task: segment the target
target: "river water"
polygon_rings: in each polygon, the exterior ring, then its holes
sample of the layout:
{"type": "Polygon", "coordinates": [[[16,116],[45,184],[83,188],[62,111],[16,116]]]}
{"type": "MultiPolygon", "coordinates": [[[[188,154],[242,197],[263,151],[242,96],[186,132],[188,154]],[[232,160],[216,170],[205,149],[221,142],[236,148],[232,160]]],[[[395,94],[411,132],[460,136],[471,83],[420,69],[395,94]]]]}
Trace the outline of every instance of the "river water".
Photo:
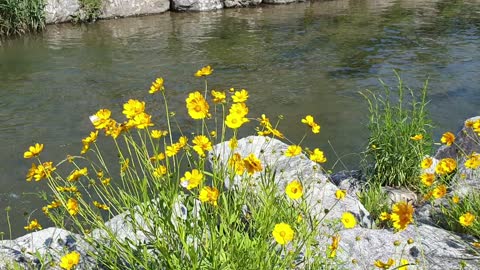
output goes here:
{"type": "Polygon", "coordinates": [[[349,169],[356,169],[368,137],[367,122],[367,103],[357,92],[366,89],[380,89],[379,78],[391,85],[395,85],[394,68],[399,71],[406,84],[417,90],[429,77],[429,109],[435,125],[435,140],[446,130],[456,131],[464,119],[480,114],[480,2],[447,0],[350,0],[333,0],[277,6],[267,6],[199,13],[168,13],[152,16],[104,21],[86,25],[49,25],[44,33],[0,41],[0,230],[9,235],[5,208],[11,206],[9,216],[14,237],[23,234],[27,217],[39,218],[43,215],[39,209],[44,203],[33,194],[47,189],[44,183],[27,183],[24,178],[31,162],[22,158],[23,152],[34,142],[45,143],[43,160],[59,161],[69,154],[77,154],[81,148],[81,140],[92,129],[88,116],[105,107],[118,113],[122,103],[131,98],[150,101],[147,92],[152,80],[163,75],[171,98],[171,106],[182,115],[186,93],[202,88],[202,81],[193,77],[193,73],[203,65],[210,64],[216,70],[209,80],[209,86],[216,89],[245,88],[250,91],[250,116],[265,113],[272,118],[281,114],[285,118],[279,128],[294,142],[300,140],[305,130],[298,122],[307,114],[313,114],[322,127],[320,135],[308,137],[304,144],[310,147],[320,147],[326,151],[329,162],[326,167],[337,171],[345,168],[337,163],[333,148],[349,169]]]}

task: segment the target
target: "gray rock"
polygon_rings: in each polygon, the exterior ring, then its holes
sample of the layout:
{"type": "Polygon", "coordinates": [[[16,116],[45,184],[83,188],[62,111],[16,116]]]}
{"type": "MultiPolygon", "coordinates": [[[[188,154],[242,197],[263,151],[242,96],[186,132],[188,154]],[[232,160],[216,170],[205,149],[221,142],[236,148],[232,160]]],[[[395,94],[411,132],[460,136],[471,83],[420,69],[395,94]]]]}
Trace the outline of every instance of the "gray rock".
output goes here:
{"type": "Polygon", "coordinates": [[[340,251],[336,255],[347,263],[346,269],[374,269],[373,265],[376,259],[385,262],[390,258],[394,259],[399,267],[398,263],[402,258],[407,259],[409,263],[415,264],[408,267],[408,269],[427,269],[432,270],[455,269],[480,269],[480,255],[478,249],[475,251],[471,244],[471,239],[466,239],[445,230],[425,224],[410,225],[405,231],[397,233],[385,229],[377,230],[362,228],[356,228],[348,230],[344,230],[340,232],[340,251]],[[399,240],[401,246],[395,246],[393,242],[399,240]],[[414,240],[413,244],[406,243],[409,238],[414,240]],[[465,263],[465,268],[460,267],[461,262],[465,263]],[[357,263],[352,263],[352,259],[356,259],[357,263]]]}
{"type": "Polygon", "coordinates": [[[296,2],[300,2],[301,1],[293,0],[263,0],[263,3],[270,4],[287,4],[296,2]]]}
{"type": "MultiPolygon", "coordinates": [[[[252,153],[260,159],[265,173],[275,176],[274,181],[278,187],[279,192],[284,192],[286,185],[293,180],[298,179],[304,187],[304,195],[306,200],[310,205],[314,216],[321,220],[324,216],[327,220],[340,218],[343,213],[347,211],[355,215],[359,224],[365,227],[372,227],[372,221],[369,213],[357,199],[347,193],[345,199],[338,201],[335,196],[335,192],[339,189],[330,182],[320,165],[310,160],[303,154],[293,157],[286,157],[284,153],[288,145],[276,139],[258,136],[252,136],[238,140],[238,146],[234,152],[239,153],[242,157],[246,157],[252,153]]],[[[221,144],[217,144],[209,154],[210,161],[216,160],[212,166],[226,166],[232,154],[228,141],[221,144]]],[[[241,186],[240,177],[236,176],[233,183],[225,180],[226,188],[230,188],[232,185],[241,186]]],[[[253,179],[253,184],[257,181],[259,181],[260,173],[255,173],[253,179]]]]}
{"type": "Polygon", "coordinates": [[[66,22],[71,20],[73,16],[79,12],[80,6],[77,0],[46,0],[46,5],[44,9],[45,11],[45,19],[47,24],[55,23],[66,22]]]}
{"type": "MultiPolygon", "coordinates": [[[[90,249],[89,245],[85,242],[81,236],[59,228],[52,227],[46,229],[30,233],[14,240],[10,240],[0,241],[0,269],[10,269],[6,266],[12,267],[15,263],[26,269],[31,269],[36,268],[41,269],[48,268],[49,264],[58,265],[62,256],[71,251],[78,251],[81,255],[81,259],[79,264],[76,269],[91,269],[94,262],[91,259],[87,254],[90,249]],[[46,265],[42,265],[42,261],[37,258],[39,257],[43,258],[46,265]]],[[[52,268],[57,269],[57,267],[52,268]]]]}
{"type": "Polygon", "coordinates": [[[474,152],[480,153],[480,138],[473,130],[473,129],[466,126],[468,122],[473,121],[480,119],[480,116],[478,116],[467,119],[461,129],[456,135],[455,143],[450,146],[442,145],[437,151],[434,157],[438,159],[447,158],[453,158],[459,160],[464,160],[465,156],[470,154],[474,152]]]}
{"type": "Polygon", "coordinates": [[[389,203],[392,205],[399,202],[404,201],[409,202],[413,204],[417,204],[417,197],[416,193],[409,190],[404,189],[400,189],[389,187],[382,187],[382,189],[387,195],[389,199],[389,203]]]}
{"type": "Polygon", "coordinates": [[[256,6],[262,3],[262,0],[225,0],[224,2],[224,6],[227,8],[243,7],[256,6]]]}
{"type": "Polygon", "coordinates": [[[222,0],[173,0],[172,3],[171,9],[177,11],[206,11],[222,9],[224,5],[222,0]]]}
{"type": "Polygon", "coordinates": [[[362,173],[360,170],[356,170],[348,171],[344,170],[333,174],[329,176],[330,181],[336,185],[339,189],[346,190],[348,194],[352,195],[353,197],[358,198],[358,194],[362,189],[365,186],[366,182],[362,173]]]}
{"type": "Polygon", "coordinates": [[[99,17],[102,18],[123,17],[135,15],[151,14],[162,13],[170,9],[170,0],[103,0],[102,3],[101,13],[99,17]]]}

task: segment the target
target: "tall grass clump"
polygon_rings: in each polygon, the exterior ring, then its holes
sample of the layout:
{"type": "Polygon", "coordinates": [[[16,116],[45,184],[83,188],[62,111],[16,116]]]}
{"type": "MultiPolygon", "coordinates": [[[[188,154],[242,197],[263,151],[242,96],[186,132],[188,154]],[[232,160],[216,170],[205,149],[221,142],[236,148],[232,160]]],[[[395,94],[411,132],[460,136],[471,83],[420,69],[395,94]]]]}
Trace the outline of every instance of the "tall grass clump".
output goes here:
{"type": "Polygon", "coordinates": [[[2,0],[0,3],[0,36],[4,36],[20,34],[42,30],[45,26],[45,19],[44,8],[45,4],[44,0],[2,0]]]}
{"type": "Polygon", "coordinates": [[[432,143],[430,135],[431,125],[426,109],[427,101],[427,92],[428,80],[418,92],[406,87],[399,75],[395,72],[398,82],[396,89],[392,89],[382,81],[383,94],[368,90],[361,93],[368,102],[370,115],[368,127],[370,132],[368,147],[366,151],[367,162],[372,162],[373,167],[369,168],[369,181],[393,187],[403,187],[417,190],[420,171],[419,165],[424,155],[429,154],[432,143]]]}
{"type": "MultiPolygon", "coordinates": [[[[38,143],[32,146],[24,153],[24,157],[36,159],[27,175],[27,181],[45,181],[52,192],[42,210],[56,225],[82,234],[91,246],[90,257],[103,269],[297,269],[338,269],[341,265],[336,258],[339,239],[334,226],[329,230],[322,229],[323,220],[310,214],[311,207],[304,195],[308,188],[303,179],[292,179],[282,191],[275,182],[276,172],[274,165],[262,164],[261,157],[251,153],[241,155],[238,151],[237,132],[249,122],[258,123],[257,134],[272,138],[287,139],[265,115],[257,118],[247,117],[249,93],[246,89],[225,91],[208,89],[207,77],[214,72],[208,65],[194,74],[203,80],[204,90],[188,93],[184,108],[169,108],[170,91],[165,88],[163,78],[156,78],[149,91],[154,105],[148,105],[143,101],[131,99],[123,105],[124,122],[117,122],[108,108],[101,108],[91,118],[94,129],[82,141],[81,155],[70,156],[56,164],[39,159],[44,146],[38,143]],[[193,130],[183,131],[175,116],[188,113],[194,124],[193,130]],[[163,110],[163,122],[147,113],[152,108],[163,110]],[[216,155],[229,152],[227,159],[220,160],[216,155]],[[221,144],[224,148],[215,153],[214,144],[221,144]],[[114,149],[103,148],[108,140],[112,143],[114,149]],[[327,245],[319,243],[319,239],[326,239],[327,245]]],[[[51,263],[70,270],[82,259],[77,251],[65,252],[61,261],[51,263]]],[[[319,133],[320,127],[309,114],[301,121],[306,127],[306,133],[319,133]]],[[[300,144],[289,146],[282,155],[288,158],[305,154],[300,144]]],[[[318,148],[309,152],[311,161],[322,163],[327,160],[318,148]]],[[[352,214],[346,212],[343,222],[348,229],[356,225],[352,214]]],[[[25,228],[30,231],[42,228],[34,218],[25,228]]]]}

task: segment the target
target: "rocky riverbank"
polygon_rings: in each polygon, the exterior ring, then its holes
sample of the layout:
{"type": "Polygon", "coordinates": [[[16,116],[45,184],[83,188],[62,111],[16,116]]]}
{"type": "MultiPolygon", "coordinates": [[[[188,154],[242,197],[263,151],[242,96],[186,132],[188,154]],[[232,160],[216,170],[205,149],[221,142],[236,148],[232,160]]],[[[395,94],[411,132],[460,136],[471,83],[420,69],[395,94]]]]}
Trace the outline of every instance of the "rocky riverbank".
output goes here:
{"type": "MultiPolygon", "coordinates": [[[[480,251],[471,243],[478,241],[472,237],[455,233],[439,227],[432,214],[436,211],[435,206],[424,204],[415,208],[415,224],[409,226],[406,230],[396,233],[390,229],[376,229],[369,213],[358,199],[355,190],[362,185],[361,172],[343,172],[332,175],[326,175],[319,169],[318,165],[302,155],[287,159],[282,153],[289,147],[281,141],[264,137],[251,136],[238,141],[236,152],[243,156],[252,153],[260,157],[266,169],[274,164],[278,173],[275,177],[275,182],[282,191],[290,179],[303,179],[305,184],[305,200],[310,206],[313,215],[327,223],[341,217],[342,213],[349,212],[353,214],[358,222],[358,226],[352,229],[339,230],[340,242],[337,257],[344,262],[345,269],[372,269],[374,260],[386,261],[390,258],[406,258],[410,264],[407,269],[480,269],[480,251]],[[335,193],[339,188],[348,190],[346,198],[339,201],[335,199],[335,193]],[[405,248],[399,248],[395,243],[400,243],[405,248]],[[332,209],[327,213],[325,209],[332,209]]],[[[13,240],[0,241],[0,269],[7,269],[15,263],[26,269],[33,266],[37,268],[48,267],[38,257],[47,258],[54,270],[64,251],[78,251],[82,258],[77,269],[89,269],[96,266],[88,254],[93,249],[85,241],[82,236],[59,228],[49,228],[41,231],[34,232],[13,240]]],[[[142,240],[142,234],[138,234],[128,223],[130,213],[123,213],[106,222],[106,227],[113,231],[118,239],[129,242],[133,239],[142,240]]],[[[465,147],[473,151],[479,151],[480,145],[472,143],[471,129],[464,127],[457,135],[457,144],[449,148],[443,147],[438,151],[436,157],[449,157],[461,159],[457,147],[465,147]]],[[[229,151],[228,142],[214,146],[209,157],[211,161],[214,157],[223,164],[228,163],[229,151]]],[[[474,174],[465,176],[470,188],[476,193],[479,189],[479,180],[474,174]]],[[[411,198],[406,198],[401,190],[390,189],[392,203],[401,200],[415,200],[411,198]]],[[[89,235],[98,242],[108,241],[103,232],[96,229],[89,235]]],[[[330,238],[318,239],[320,246],[328,246],[330,238]]],[[[466,185],[454,186],[450,193],[465,189],[466,185]]],[[[226,189],[241,183],[225,183],[226,189]]],[[[322,230],[328,231],[330,227],[324,226],[322,230]]],[[[463,172],[465,168],[460,167],[458,171],[463,172]]],[[[138,221],[140,217],[131,217],[138,221]]]]}
{"type": "MultiPolygon", "coordinates": [[[[171,11],[207,11],[228,8],[245,7],[256,6],[262,4],[284,4],[296,2],[302,2],[302,0],[170,0],[102,0],[102,6],[100,10],[99,18],[103,19],[141,15],[156,14],[171,11]]],[[[66,22],[83,17],[85,13],[79,0],[46,0],[45,13],[46,24],[66,22]]]]}

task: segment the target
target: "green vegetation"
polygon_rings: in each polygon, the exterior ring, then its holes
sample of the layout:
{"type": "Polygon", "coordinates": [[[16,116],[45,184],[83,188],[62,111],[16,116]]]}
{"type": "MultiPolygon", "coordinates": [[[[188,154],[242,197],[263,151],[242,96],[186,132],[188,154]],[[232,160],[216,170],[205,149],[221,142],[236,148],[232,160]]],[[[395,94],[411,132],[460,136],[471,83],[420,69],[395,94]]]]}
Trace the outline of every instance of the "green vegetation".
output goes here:
{"type": "Polygon", "coordinates": [[[370,135],[366,155],[366,159],[373,162],[373,168],[369,170],[368,181],[393,187],[403,187],[418,190],[418,181],[420,173],[419,165],[424,155],[429,154],[432,143],[430,132],[431,127],[426,108],[427,102],[426,98],[428,82],[426,82],[418,95],[411,89],[405,86],[397,73],[398,85],[395,91],[381,81],[384,91],[384,95],[378,94],[368,90],[361,94],[368,100],[370,116],[369,125],[370,135]]]}
{"type": "Polygon", "coordinates": [[[366,184],[362,191],[358,195],[359,200],[370,213],[370,215],[374,221],[377,220],[382,212],[388,212],[390,209],[390,205],[388,196],[379,183],[370,182],[366,184]]]}
{"type": "Polygon", "coordinates": [[[38,31],[44,29],[45,25],[44,5],[45,6],[44,0],[2,0],[0,3],[0,36],[4,36],[21,34],[38,31]]]}
{"type": "Polygon", "coordinates": [[[80,6],[81,11],[73,19],[74,22],[93,22],[97,20],[101,12],[102,0],[79,0],[80,6]]]}
{"type": "Polygon", "coordinates": [[[480,210],[480,194],[471,192],[466,195],[460,198],[456,196],[449,199],[447,205],[441,205],[441,211],[445,216],[443,222],[446,224],[442,224],[444,227],[452,231],[463,233],[466,233],[475,237],[480,238],[480,222],[475,220],[479,218],[478,213],[479,208],[480,210]]]}

